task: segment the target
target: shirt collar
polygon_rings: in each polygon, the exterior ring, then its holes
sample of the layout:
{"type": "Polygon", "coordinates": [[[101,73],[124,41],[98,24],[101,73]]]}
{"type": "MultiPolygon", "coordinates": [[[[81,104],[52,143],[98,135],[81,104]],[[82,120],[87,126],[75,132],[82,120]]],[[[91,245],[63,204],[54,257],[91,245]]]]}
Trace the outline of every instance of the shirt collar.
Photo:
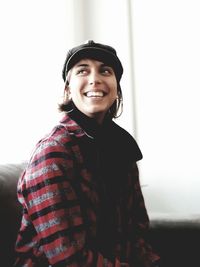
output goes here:
{"type": "Polygon", "coordinates": [[[112,120],[110,116],[108,114],[105,118],[102,124],[98,124],[96,120],[87,116],[78,109],[74,104],[75,103],[71,103],[71,107],[72,107],[68,113],[67,114],[69,117],[71,119],[77,123],[80,126],[87,136],[94,138],[101,136],[102,132],[104,132],[104,131],[111,122],[112,120]]]}

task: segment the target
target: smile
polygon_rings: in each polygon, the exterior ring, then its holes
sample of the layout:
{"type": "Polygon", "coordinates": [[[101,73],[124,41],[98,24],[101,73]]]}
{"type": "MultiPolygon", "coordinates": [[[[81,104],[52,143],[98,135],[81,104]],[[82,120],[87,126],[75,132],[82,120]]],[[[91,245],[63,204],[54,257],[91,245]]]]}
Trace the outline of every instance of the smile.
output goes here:
{"type": "Polygon", "coordinates": [[[88,91],[90,92],[86,92],[84,95],[88,97],[102,97],[106,94],[104,92],[100,91],[88,91]]]}

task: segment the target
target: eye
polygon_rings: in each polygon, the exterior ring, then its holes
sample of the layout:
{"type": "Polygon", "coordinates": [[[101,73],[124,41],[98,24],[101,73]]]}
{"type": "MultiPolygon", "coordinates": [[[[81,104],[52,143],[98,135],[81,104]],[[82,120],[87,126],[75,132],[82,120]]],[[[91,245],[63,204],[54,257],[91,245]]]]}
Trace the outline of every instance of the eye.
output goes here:
{"type": "Polygon", "coordinates": [[[100,72],[105,75],[112,75],[113,73],[113,71],[111,67],[109,67],[105,66],[101,68],[100,72]]]}
{"type": "Polygon", "coordinates": [[[87,68],[79,68],[78,70],[77,68],[76,74],[79,75],[83,75],[88,73],[88,72],[87,68]]]}

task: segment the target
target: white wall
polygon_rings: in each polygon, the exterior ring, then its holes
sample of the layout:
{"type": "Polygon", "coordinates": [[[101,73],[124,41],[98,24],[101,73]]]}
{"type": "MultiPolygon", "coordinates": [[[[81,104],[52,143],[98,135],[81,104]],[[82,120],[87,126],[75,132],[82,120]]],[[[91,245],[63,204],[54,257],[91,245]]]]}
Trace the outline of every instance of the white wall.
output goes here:
{"type": "Polygon", "coordinates": [[[197,0],[155,0],[151,1],[145,0],[134,0],[132,5],[133,21],[134,55],[133,59],[135,74],[135,85],[137,97],[137,102],[138,140],[140,144],[144,155],[144,159],[141,163],[141,176],[142,182],[146,185],[143,189],[148,207],[151,212],[200,213],[200,166],[199,162],[200,140],[200,122],[199,124],[200,107],[199,103],[200,97],[200,37],[199,33],[200,21],[200,2],[197,0]]]}
{"type": "Polygon", "coordinates": [[[21,161],[28,159],[35,143],[48,131],[57,120],[58,115],[57,110],[57,104],[60,100],[63,92],[63,84],[61,76],[62,67],[66,51],[67,25],[67,4],[65,0],[56,1],[52,0],[8,0],[4,1],[0,1],[0,33],[1,37],[0,48],[0,117],[1,124],[0,139],[0,163],[21,161]]]}

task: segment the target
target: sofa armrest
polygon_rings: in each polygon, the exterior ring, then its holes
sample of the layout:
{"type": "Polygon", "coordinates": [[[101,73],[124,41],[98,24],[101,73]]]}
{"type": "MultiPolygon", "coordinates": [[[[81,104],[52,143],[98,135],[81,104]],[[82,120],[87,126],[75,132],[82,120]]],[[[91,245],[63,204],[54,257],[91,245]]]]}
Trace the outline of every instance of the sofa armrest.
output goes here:
{"type": "Polygon", "coordinates": [[[149,236],[150,242],[154,248],[158,253],[161,257],[161,267],[193,267],[200,266],[199,248],[200,246],[200,214],[194,214],[172,214],[156,214],[150,215],[150,231],[149,236]]]}

